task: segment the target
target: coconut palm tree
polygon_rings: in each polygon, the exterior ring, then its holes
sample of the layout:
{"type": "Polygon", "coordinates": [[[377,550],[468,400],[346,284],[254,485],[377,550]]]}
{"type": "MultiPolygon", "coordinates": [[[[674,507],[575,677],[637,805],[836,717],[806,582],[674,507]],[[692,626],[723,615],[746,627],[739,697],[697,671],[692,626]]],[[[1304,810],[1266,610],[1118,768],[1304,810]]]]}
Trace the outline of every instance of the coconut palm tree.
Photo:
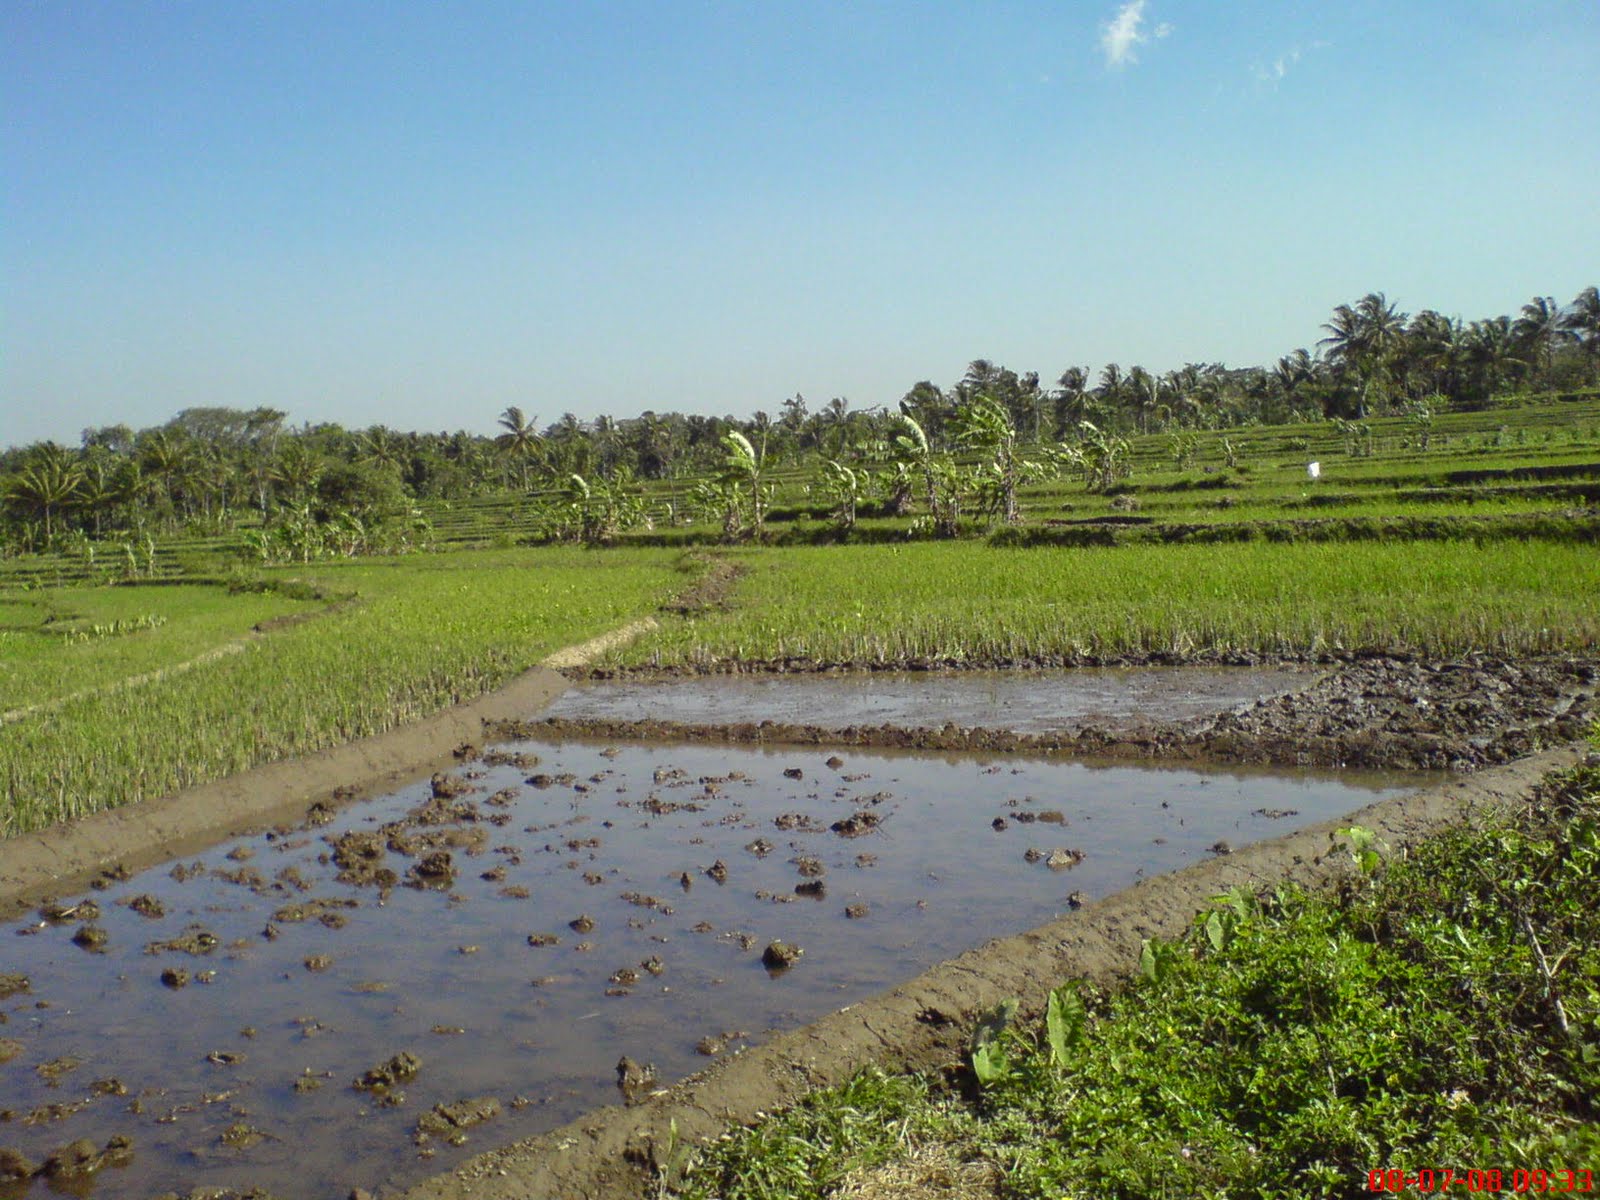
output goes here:
{"type": "Polygon", "coordinates": [[[1323,327],[1329,334],[1317,343],[1328,348],[1328,358],[1337,368],[1353,377],[1357,385],[1357,419],[1365,419],[1375,387],[1381,397],[1386,387],[1392,359],[1402,340],[1406,318],[1379,292],[1366,295],[1355,306],[1341,305],[1336,308],[1332,317],[1323,327]]]}
{"type": "Polygon", "coordinates": [[[1575,339],[1592,366],[1600,362],[1600,289],[1590,286],[1582,291],[1574,300],[1561,321],[1561,328],[1575,339]]]}
{"type": "Polygon", "coordinates": [[[1571,332],[1563,327],[1563,313],[1552,297],[1536,297],[1522,307],[1520,315],[1511,326],[1520,357],[1539,375],[1547,375],[1557,345],[1573,339],[1571,332]]]}
{"type": "Polygon", "coordinates": [[[1500,316],[1471,323],[1464,333],[1461,344],[1461,360],[1473,400],[1484,403],[1528,364],[1519,356],[1516,338],[1510,317],[1500,316]]]}
{"type": "Polygon", "coordinates": [[[496,443],[504,454],[520,466],[521,489],[525,492],[529,489],[529,468],[531,460],[541,452],[542,441],[537,431],[537,419],[527,419],[519,406],[510,406],[499,416],[498,425],[506,431],[496,438],[496,443]]]}
{"type": "Polygon", "coordinates": [[[20,512],[27,518],[42,521],[46,543],[53,540],[58,519],[80,501],[83,473],[80,463],[67,451],[52,443],[44,443],[27,463],[6,481],[3,495],[7,507],[20,512]]]}

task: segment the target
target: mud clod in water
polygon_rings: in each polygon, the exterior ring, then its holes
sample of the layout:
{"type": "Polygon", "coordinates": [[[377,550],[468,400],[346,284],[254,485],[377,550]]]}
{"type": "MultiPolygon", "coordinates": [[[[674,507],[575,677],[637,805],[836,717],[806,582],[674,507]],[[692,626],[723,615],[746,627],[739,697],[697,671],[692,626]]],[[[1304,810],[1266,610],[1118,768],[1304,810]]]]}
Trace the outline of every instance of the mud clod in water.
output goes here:
{"type": "Polygon", "coordinates": [[[30,990],[31,982],[27,976],[19,973],[0,973],[0,999],[6,999],[13,995],[26,993],[30,990]]]}
{"type": "Polygon", "coordinates": [[[706,875],[718,884],[726,883],[729,873],[726,863],[719,858],[705,871],[706,875]]]}
{"type": "Polygon", "coordinates": [[[462,778],[438,772],[430,780],[431,792],[434,799],[451,799],[474,791],[473,785],[462,778]]]}
{"type": "Polygon", "coordinates": [[[209,955],[220,945],[220,941],[216,935],[202,926],[192,925],[179,937],[167,940],[151,942],[145,947],[145,953],[154,955],[169,951],[185,953],[197,957],[209,955]]]}
{"type": "Polygon", "coordinates": [[[0,1148],[0,1182],[10,1182],[29,1179],[36,1173],[36,1169],[31,1161],[20,1152],[9,1148],[0,1148]]]}
{"type": "Polygon", "coordinates": [[[869,915],[870,911],[870,906],[864,902],[857,902],[847,905],[844,911],[847,918],[854,919],[862,919],[869,915]]]}
{"type": "Polygon", "coordinates": [[[642,1094],[656,1082],[657,1075],[654,1063],[640,1064],[624,1055],[617,1064],[617,1085],[627,1103],[632,1104],[642,1098],[642,1094]]]}
{"type": "Polygon", "coordinates": [[[163,970],[160,975],[160,982],[170,989],[176,990],[186,987],[190,981],[190,973],[187,969],[170,967],[163,970]]]}
{"type": "Polygon", "coordinates": [[[44,904],[39,910],[40,918],[53,924],[61,924],[76,921],[96,921],[101,915],[99,906],[92,898],[73,905],[65,905],[54,902],[44,904]]]}
{"type": "Polygon", "coordinates": [[[268,1134],[242,1121],[233,1124],[224,1129],[218,1137],[219,1143],[232,1149],[241,1150],[249,1149],[268,1139],[268,1134]]]}
{"type": "Polygon", "coordinates": [[[86,1138],[79,1139],[53,1152],[36,1174],[52,1179],[79,1179],[91,1175],[105,1167],[125,1165],[132,1155],[132,1140],[122,1134],[111,1137],[103,1149],[97,1148],[93,1142],[86,1138]]]}
{"type": "Polygon", "coordinates": [[[829,828],[842,837],[851,838],[860,837],[875,831],[882,825],[882,819],[878,814],[870,811],[863,810],[855,813],[850,817],[834,822],[829,828]]]}
{"type": "Polygon", "coordinates": [[[587,934],[595,928],[595,921],[585,913],[567,923],[572,930],[580,934],[587,934]]]}
{"type": "Polygon", "coordinates": [[[305,959],[303,964],[306,970],[314,973],[324,971],[333,965],[333,957],[326,955],[313,955],[305,959]]]}
{"type": "Polygon", "coordinates": [[[166,915],[165,905],[157,898],[148,894],[139,894],[123,901],[130,910],[147,919],[160,919],[166,915]]]}
{"type": "Polygon", "coordinates": [[[83,924],[77,929],[71,940],[82,949],[94,953],[104,953],[110,937],[103,928],[96,924],[83,924]]]}
{"type": "Polygon", "coordinates": [[[358,1090],[364,1090],[379,1094],[390,1092],[399,1084],[410,1080],[416,1076],[423,1064],[419,1057],[408,1051],[402,1051],[384,1063],[365,1072],[353,1081],[352,1087],[358,1090]]]}
{"type": "Polygon", "coordinates": [[[20,1055],[24,1047],[21,1042],[12,1039],[0,1038],[0,1066],[20,1055]]]}
{"type": "Polygon", "coordinates": [[[442,850],[427,852],[408,872],[414,882],[419,886],[433,888],[448,887],[455,879],[455,870],[450,852],[442,850]]]}
{"type": "Polygon", "coordinates": [[[770,970],[780,970],[787,969],[805,953],[801,947],[781,941],[773,941],[764,949],[761,962],[770,970]]]}
{"type": "Polygon", "coordinates": [[[451,1104],[439,1103],[418,1119],[414,1138],[419,1144],[429,1137],[441,1137],[454,1141],[459,1137],[461,1131],[498,1117],[502,1112],[499,1100],[493,1095],[463,1099],[451,1104]]]}

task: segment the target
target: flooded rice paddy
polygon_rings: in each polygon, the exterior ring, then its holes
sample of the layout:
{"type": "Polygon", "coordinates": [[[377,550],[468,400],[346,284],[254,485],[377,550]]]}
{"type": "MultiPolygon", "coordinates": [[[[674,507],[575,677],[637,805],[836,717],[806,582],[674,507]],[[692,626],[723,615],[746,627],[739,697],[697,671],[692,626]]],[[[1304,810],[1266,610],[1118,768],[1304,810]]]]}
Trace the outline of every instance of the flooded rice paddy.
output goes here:
{"type": "Polygon", "coordinates": [[[626,1082],[638,1091],[679,1078],[762,1037],[884,989],[993,936],[1021,931],[1147,876],[1332,817],[1417,785],[1415,777],[1289,775],[849,751],[522,742],[499,747],[451,772],[388,795],[117,882],[0,934],[0,1145],[35,1167],[80,1138],[79,1155],[111,1153],[98,1173],[0,1183],[0,1198],[51,1193],[140,1198],[205,1186],[258,1187],[278,1196],[329,1197],[412,1182],[491,1144],[542,1131],[619,1097],[618,1059],[638,1064],[626,1082]]]}
{"type": "Polygon", "coordinates": [[[948,723],[1027,734],[1048,733],[1092,722],[1121,725],[1179,721],[1305,687],[1313,674],[1293,667],[1260,668],[1122,668],[1033,671],[870,672],[699,676],[640,682],[636,680],[583,682],[574,686],[547,711],[551,717],[621,721],[668,720],[682,725],[770,721],[838,729],[861,725],[941,727],[948,723]]]}

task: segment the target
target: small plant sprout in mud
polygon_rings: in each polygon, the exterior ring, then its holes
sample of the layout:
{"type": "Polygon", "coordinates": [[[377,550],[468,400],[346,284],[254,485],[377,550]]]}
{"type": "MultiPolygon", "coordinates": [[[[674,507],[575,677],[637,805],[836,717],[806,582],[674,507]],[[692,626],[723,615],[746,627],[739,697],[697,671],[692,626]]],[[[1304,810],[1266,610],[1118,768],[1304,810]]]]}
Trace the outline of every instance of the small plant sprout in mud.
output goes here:
{"type": "Polygon", "coordinates": [[[1020,1006],[1016,998],[1008,998],[980,1019],[974,1030],[970,1045],[970,1056],[973,1072],[980,1085],[988,1087],[1010,1077],[1013,1070],[1006,1052],[1005,1039],[1020,1006]]]}
{"type": "Polygon", "coordinates": [[[1372,877],[1381,865],[1388,848],[1372,829],[1361,826],[1354,825],[1334,831],[1332,836],[1335,841],[1342,839],[1347,843],[1351,859],[1363,876],[1372,877]]]}

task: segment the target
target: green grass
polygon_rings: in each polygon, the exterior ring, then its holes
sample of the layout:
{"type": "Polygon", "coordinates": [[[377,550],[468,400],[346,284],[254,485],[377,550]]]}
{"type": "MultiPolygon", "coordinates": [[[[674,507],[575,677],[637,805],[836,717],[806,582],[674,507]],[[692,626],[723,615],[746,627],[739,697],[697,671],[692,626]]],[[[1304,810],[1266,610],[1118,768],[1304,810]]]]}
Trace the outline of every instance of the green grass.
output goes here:
{"type": "Polygon", "coordinates": [[[1525,653],[1600,646],[1600,558],[1591,547],[1541,542],[1467,542],[1138,546],[1114,548],[1004,549],[970,543],[910,543],[899,546],[806,547],[736,552],[750,572],[739,582],[730,611],[668,626],[613,657],[618,664],[715,666],[741,660],[808,659],[822,662],[880,664],[927,658],[955,661],[1241,651],[1290,656],[1384,648],[1448,654],[1476,648],[1525,653]]]}
{"type": "Polygon", "coordinates": [[[152,587],[78,587],[0,593],[0,711],[25,708],[172,666],[243,638],[260,621],[319,609],[321,604],[273,593],[231,593],[222,586],[195,585],[152,587]]]}
{"type": "Polygon", "coordinates": [[[306,578],[333,593],[358,593],[362,603],[254,641],[244,651],[154,683],[71,700],[49,712],[0,726],[0,834],[10,835],[234,773],[260,763],[302,754],[384,730],[491,689],[560,647],[589,638],[651,611],[688,578],[675,567],[676,556],[664,551],[592,552],[524,549],[325,564],[273,574],[306,578]]]}
{"type": "Polygon", "coordinates": [[[874,1071],[702,1150],[676,1194],[694,1200],[806,1200],[828,1196],[849,1172],[904,1158],[922,1144],[943,1143],[955,1158],[994,1163],[1010,1198],[1149,1200],[1158,1197],[1324,1198],[1369,1196],[1368,1172],[1376,1169],[1501,1171],[1501,1192],[1515,1192],[1514,1171],[1600,1170],[1600,906],[1600,773],[1590,768],[1501,828],[1447,833],[1334,896],[1286,887],[1261,897],[1236,893],[1177,944],[1151,947],[1136,982],[1107,998],[1069,984],[1058,991],[1053,1027],[1011,1027],[984,1051],[983,1076],[963,1096],[945,1092],[926,1079],[895,1079],[874,1071]]]}

